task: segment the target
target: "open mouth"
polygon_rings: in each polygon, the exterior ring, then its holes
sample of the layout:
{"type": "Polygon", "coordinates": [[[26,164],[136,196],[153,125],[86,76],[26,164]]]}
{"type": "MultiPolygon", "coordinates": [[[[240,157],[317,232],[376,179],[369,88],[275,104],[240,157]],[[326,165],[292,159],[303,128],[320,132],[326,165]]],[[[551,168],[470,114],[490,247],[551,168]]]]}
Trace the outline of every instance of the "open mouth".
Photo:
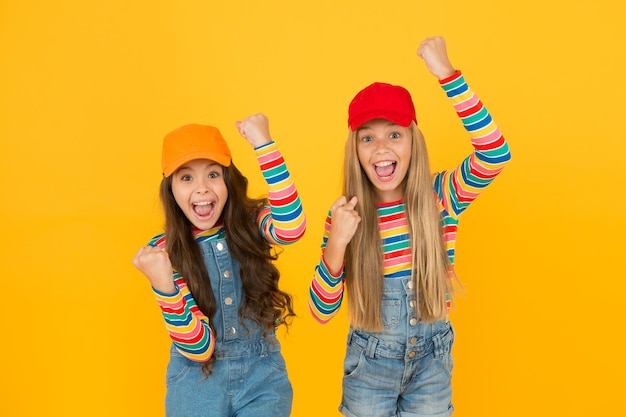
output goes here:
{"type": "Polygon", "coordinates": [[[374,164],[374,170],[378,178],[382,181],[388,180],[392,178],[395,172],[397,163],[394,161],[382,161],[374,164]]]}
{"type": "Polygon", "coordinates": [[[211,216],[214,210],[214,203],[212,202],[205,201],[201,202],[197,202],[191,204],[193,204],[193,210],[196,215],[200,218],[207,218],[211,216]]]}

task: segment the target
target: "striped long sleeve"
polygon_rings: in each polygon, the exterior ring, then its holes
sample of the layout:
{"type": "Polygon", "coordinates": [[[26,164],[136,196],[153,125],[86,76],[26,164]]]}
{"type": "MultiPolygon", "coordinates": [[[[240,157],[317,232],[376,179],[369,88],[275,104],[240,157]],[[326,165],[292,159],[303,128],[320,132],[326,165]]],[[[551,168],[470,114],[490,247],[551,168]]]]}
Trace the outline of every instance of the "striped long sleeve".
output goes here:
{"type": "Polygon", "coordinates": [[[315,268],[309,291],[308,305],[311,313],[320,323],[325,324],[335,316],[343,300],[343,294],[344,284],[343,280],[344,272],[343,267],[336,276],[329,270],[324,258],[324,253],[330,232],[331,219],[329,211],[325,224],[325,228],[322,245],[322,255],[319,263],[315,268]]]}
{"type": "Polygon", "coordinates": [[[156,296],[157,302],[161,308],[168,332],[179,352],[191,360],[202,362],[209,360],[213,354],[215,337],[209,326],[208,319],[199,309],[180,274],[174,272],[174,281],[178,291],[172,295],[163,294],[153,289],[156,296]]]}
{"type": "Polygon", "coordinates": [[[268,199],[270,203],[259,212],[258,221],[263,235],[271,244],[287,245],[298,241],[304,234],[306,227],[306,220],[299,195],[282,156],[278,150],[274,141],[255,149],[256,155],[263,175],[269,187],[268,199]]]}
{"type": "Polygon", "coordinates": [[[434,175],[434,188],[438,197],[442,214],[444,233],[444,239],[449,258],[454,263],[455,246],[458,223],[458,217],[480,193],[483,189],[489,185],[502,170],[511,157],[508,144],[486,108],[466,82],[461,72],[457,72],[451,76],[440,81],[441,86],[452,102],[456,112],[470,136],[474,151],[467,157],[454,170],[443,171],[434,175]]]}
{"type": "MultiPolygon", "coordinates": [[[[176,290],[173,294],[164,294],[152,288],[165,321],[166,329],[179,352],[189,359],[198,362],[208,361],[212,356],[215,346],[215,336],[209,326],[209,319],[200,311],[184,280],[177,271],[173,271],[173,278],[176,290]]],[[[161,234],[150,240],[149,245],[165,249],[165,235],[161,234]]]]}
{"type": "MultiPolygon", "coordinates": [[[[442,88],[451,101],[459,117],[470,136],[474,151],[454,169],[433,174],[433,184],[441,211],[444,239],[450,262],[454,263],[456,237],[459,216],[487,185],[491,183],[511,158],[508,145],[488,111],[467,84],[461,72],[457,71],[452,76],[440,81],[442,88]]],[[[309,308],[313,316],[321,323],[326,323],[338,312],[343,296],[343,269],[338,276],[333,276],[325,266],[323,254],[330,230],[331,219],[329,214],[326,221],[322,245],[322,256],[314,272],[309,291],[309,308]]],[[[389,241],[402,241],[403,229],[398,227],[398,235],[389,236],[381,226],[381,239],[389,241]]],[[[405,265],[407,269],[402,269],[391,274],[391,268],[385,268],[385,276],[391,279],[396,275],[401,276],[405,270],[410,272],[411,265],[405,265]]],[[[394,257],[395,245],[389,245],[389,249],[384,245],[384,257],[394,257]]],[[[379,208],[379,223],[384,221],[384,208],[379,208]]]]}

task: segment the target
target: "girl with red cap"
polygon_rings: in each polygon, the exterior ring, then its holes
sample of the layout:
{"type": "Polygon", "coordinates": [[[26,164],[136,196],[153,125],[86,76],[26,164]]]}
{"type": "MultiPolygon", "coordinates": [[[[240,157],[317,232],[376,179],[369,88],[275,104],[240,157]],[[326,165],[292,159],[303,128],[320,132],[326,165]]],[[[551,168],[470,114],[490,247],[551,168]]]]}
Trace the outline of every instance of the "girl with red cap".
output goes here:
{"type": "Polygon", "coordinates": [[[451,385],[453,330],[448,318],[453,288],[455,238],[460,215],[485,187],[491,183],[510,159],[509,147],[487,110],[467,84],[462,74],[451,65],[443,37],[426,38],[418,47],[417,54],[440,83],[470,136],[474,151],[455,168],[431,174],[425,142],[419,129],[411,96],[403,87],[382,83],[371,84],[356,95],[349,106],[349,133],[345,148],[343,195],[330,208],[326,222],[320,262],[316,267],[310,288],[309,306],[314,318],[325,324],[336,314],[343,300],[344,287],[349,295],[348,312],[351,323],[347,341],[340,411],[348,417],[380,416],[429,417],[446,417],[452,415],[451,385]]]}
{"type": "Polygon", "coordinates": [[[163,173],[160,194],[165,213],[165,232],[156,236],[134,256],[133,263],[148,279],[161,310],[172,342],[166,376],[166,416],[171,417],[286,417],[290,415],[293,393],[275,332],[275,326],[286,325],[294,314],[291,296],[278,288],[279,272],[273,262],[277,257],[271,246],[295,243],[303,236],[306,223],[299,196],[282,157],[270,136],[268,118],[258,113],[236,124],[239,132],[253,147],[269,190],[268,199],[254,199],[247,196],[247,180],[233,163],[228,145],[217,128],[195,124],[185,125],[166,135],[163,142],[162,165],[163,173]]]}

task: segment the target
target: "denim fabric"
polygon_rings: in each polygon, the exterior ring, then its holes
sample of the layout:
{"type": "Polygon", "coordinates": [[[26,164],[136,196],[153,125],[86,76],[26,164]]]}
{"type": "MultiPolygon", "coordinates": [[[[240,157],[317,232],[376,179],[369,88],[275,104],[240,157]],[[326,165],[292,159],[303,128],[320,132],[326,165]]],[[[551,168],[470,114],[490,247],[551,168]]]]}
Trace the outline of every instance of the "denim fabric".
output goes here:
{"type": "Polygon", "coordinates": [[[342,402],[338,410],[347,417],[449,417],[453,411],[451,400],[451,374],[453,366],[451,351],[454,339],[454,331],[449,321],[438,321],[431,323],[421,322],[417,316],[415,292],[410,277],[385,279],[383,295],[383,332],[367,332],[353,328],[349,330],[344,368],[342,402]]]}
{"type": "Polygon", "coordinates": [[[293,394],[292,387],[287,375],[285,363],[280,350],[280,344],[272,330],[268,341],[264,338],[262,329],[249,320],[240,321],[239,308],[243,298],[243,290],[239,273],[239,264],[229,253],[225,239],[218,239],[200,243],[217,303],[217,310],[213,320],[216,331],[215,362],[210,377],[204,377],[201,369],[202,363],[193,362],[183,356],[172,346],[166,374],[166,416],[171,417],[284,417],[290,416],[293,394]]]}

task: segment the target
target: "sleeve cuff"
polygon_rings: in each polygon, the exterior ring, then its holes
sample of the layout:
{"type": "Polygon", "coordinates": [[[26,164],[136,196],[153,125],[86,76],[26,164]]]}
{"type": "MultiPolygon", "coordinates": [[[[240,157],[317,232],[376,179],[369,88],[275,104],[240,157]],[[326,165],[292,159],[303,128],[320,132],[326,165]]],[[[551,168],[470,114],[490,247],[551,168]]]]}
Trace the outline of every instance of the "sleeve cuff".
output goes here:
{"type": "Polygon", "coordinates": [[[271,149],[275,143],[272,139],[272,141],[254,148],[254,150],[259,156],[267,154],[271,149]]]}
{"type": "Polygon", "coordinates": [[[325,268],[328,272],[331,278],[335,278],[333,279],[338,280],[343,276],[344,269],[344,265],[343,264],[336,275],[332,272],[325,260],[324,255],[322,255],[321,260],[324,265],[325,268]]]}
{"type": "Polygon", "coordinates": [[[456,70],[455,73],[450,76],[443,79],[439,80],[439,83],[442,84],[442,85],[450,82],[453,81],[461,76],[461,72],[460,70],[456,70]]]}
{"type": "Polygon", "coordinates": [[[153,287],[151,287],[153,292],[160,298],[163,299],[173,298],[178,296],[180,292],[179,289],[178,285],[174,281],[175,290],[173,293],[167,294],[169,293],[164,293],[158,290],[153,287]]]}

